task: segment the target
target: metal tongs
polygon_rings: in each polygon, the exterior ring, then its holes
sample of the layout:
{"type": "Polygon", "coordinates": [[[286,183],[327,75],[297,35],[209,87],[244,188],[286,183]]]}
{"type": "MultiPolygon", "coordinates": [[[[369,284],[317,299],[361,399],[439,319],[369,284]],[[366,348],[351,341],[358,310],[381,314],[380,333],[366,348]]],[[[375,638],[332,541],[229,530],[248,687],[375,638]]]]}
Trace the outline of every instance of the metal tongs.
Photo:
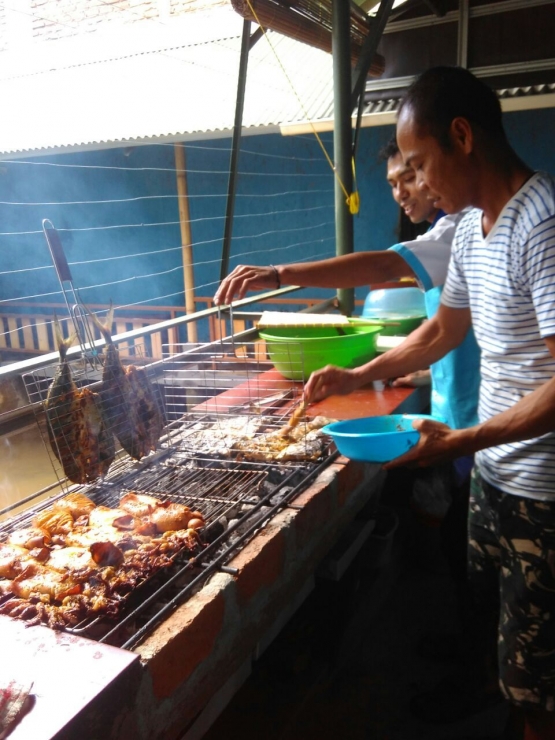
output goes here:
{"type": "Polygon", "coordinates": [[[90,363],[93,368],[97,368],[101,365],[95,345],[94,335],[89,324],[88,311],[81,299],[77,290],[74,286],[71,273],[59,235],[52,222],[48,219],[43,219],[42,224],[44,233],[58,277],[69,315],[72,319],[81,348],[82,356],[90,363]]]}
{"type": "Polygon", "coordinates": [[[292,431],[299,423],[305,414],[309,404],[308,400],[303,396],[301,402],[297,405],[288,421],[280,430],[280,435],[284,437],[289,437],[292,431]]]}

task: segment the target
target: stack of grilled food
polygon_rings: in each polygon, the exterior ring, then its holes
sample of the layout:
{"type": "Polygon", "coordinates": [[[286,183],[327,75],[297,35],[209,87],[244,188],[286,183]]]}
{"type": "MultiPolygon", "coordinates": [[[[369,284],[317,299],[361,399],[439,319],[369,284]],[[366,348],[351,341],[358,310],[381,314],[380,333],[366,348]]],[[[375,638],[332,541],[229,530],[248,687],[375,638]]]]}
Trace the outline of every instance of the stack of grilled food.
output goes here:
{"type": "Polygon", "coordinates": [[[13,531],[5,542],[0,543],[0,613],[23,619],[32,624],[43,624],[59,629],[75,626],[86,619],[100,616],[117,617],[126,602],[127,595],[156,572],[171,565],[177,554],[194,555],[203,548],[199,534],[205,523],[202,513],[175,502],[164,502],[152,496],[130,492],[123,495],[116,509],[98,505],[82,493],[74,492],[58,500],[50,507],[38,513],[31,526],[13,531]]]}
{"type": "Polygon", "coordinates": [[[329,442],[329,438],[322,432],[322,428],[336,420],[321,416],[301,421],[293,425],[287,424],[267,431],[263,431],[272,421],[267,417],[245,416],[233,416],[228,418],[220,419],[207,427],[205,423],[200,422],[182,430],[180,446],[193,454],[198,454],[222,457],[232,457],[237,460],[264,462],[292,462],[315,461],[321,456],[329,442]]]}
{"type": "Polygon", "coordinates": [[[45,406],[48,420],[48,433],[52,449],[69,480],[75,483],[89,483],[105,475],[115,458],[116,449],[115,438],[132,458],[138,460],[155,450],[164,426],[163,409],[145,370],[131,365],[124,367],[111,337],[110,330],[113,318],[112,307],[104,324],[91,314],[93,320],[105,338],[107,347],[102,379],[98,393],[88,388],[78,388],[73,378],[66,354],[74,338],[64,339],[59,324],[55,320],[55,330],[60,356],[60,363],[48,393],[45,406]]]}

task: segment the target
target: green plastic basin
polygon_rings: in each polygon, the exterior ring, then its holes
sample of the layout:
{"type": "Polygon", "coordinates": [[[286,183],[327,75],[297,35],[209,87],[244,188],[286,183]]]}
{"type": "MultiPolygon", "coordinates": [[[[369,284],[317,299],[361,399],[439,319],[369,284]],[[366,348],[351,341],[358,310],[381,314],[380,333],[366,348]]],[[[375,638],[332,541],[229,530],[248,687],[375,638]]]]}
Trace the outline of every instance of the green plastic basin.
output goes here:
{"type": "Polygon", "coordinates": [[[347,368],[357,367],[371,360],[376,354],[376,339],[382,327],[350,326],[342,328],[342,335],[338,329],[326,327],[289,327],[260,331],[259,336],[265,340],[268,354],[276,369],[286,378],[298,381],[306,381],[311,373],[329,364],[347,368]]]}

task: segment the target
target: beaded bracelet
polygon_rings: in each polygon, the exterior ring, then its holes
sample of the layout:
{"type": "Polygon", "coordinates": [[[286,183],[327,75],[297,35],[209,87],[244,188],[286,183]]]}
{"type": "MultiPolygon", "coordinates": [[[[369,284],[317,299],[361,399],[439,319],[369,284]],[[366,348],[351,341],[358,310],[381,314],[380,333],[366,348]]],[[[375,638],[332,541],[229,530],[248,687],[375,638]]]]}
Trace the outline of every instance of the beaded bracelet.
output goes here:
{"type": "Polygon", "coordinates": [[[276,278],[276,283],[277,283],[276,287],[277,289],[281,288],[281,281],[278,269],[273,265],[269,265],[273,270],[275,274],[276,278]]]}

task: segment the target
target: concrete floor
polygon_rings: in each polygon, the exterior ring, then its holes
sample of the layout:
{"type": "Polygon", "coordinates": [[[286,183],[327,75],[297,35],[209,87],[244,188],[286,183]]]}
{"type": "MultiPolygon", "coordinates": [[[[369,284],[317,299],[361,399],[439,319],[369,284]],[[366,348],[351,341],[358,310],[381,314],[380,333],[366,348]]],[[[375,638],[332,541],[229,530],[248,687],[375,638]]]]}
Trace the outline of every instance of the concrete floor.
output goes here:
{"type": "Polygon", "coordinates": [[[365,740],[448,740],[492,737],[500,732],[505,720],[506,707],[502,705],[462,722],[440,726],[426,725],[410,715],[410,697],[429,689],[457,667],[420,657],[417,646],[425,634],[455,631],[458,626],[454,588],[437,546],[437,531],[419,523],[407,505],[412,478],[407,474],[389,477],[381,502],[394,508],[400,519],[389,564],[374,569],[366,551],[362,551],[339,583],[321,581],[274,642],[254,665],[252,674],[205,736],[206,740],[365,740]]]}

